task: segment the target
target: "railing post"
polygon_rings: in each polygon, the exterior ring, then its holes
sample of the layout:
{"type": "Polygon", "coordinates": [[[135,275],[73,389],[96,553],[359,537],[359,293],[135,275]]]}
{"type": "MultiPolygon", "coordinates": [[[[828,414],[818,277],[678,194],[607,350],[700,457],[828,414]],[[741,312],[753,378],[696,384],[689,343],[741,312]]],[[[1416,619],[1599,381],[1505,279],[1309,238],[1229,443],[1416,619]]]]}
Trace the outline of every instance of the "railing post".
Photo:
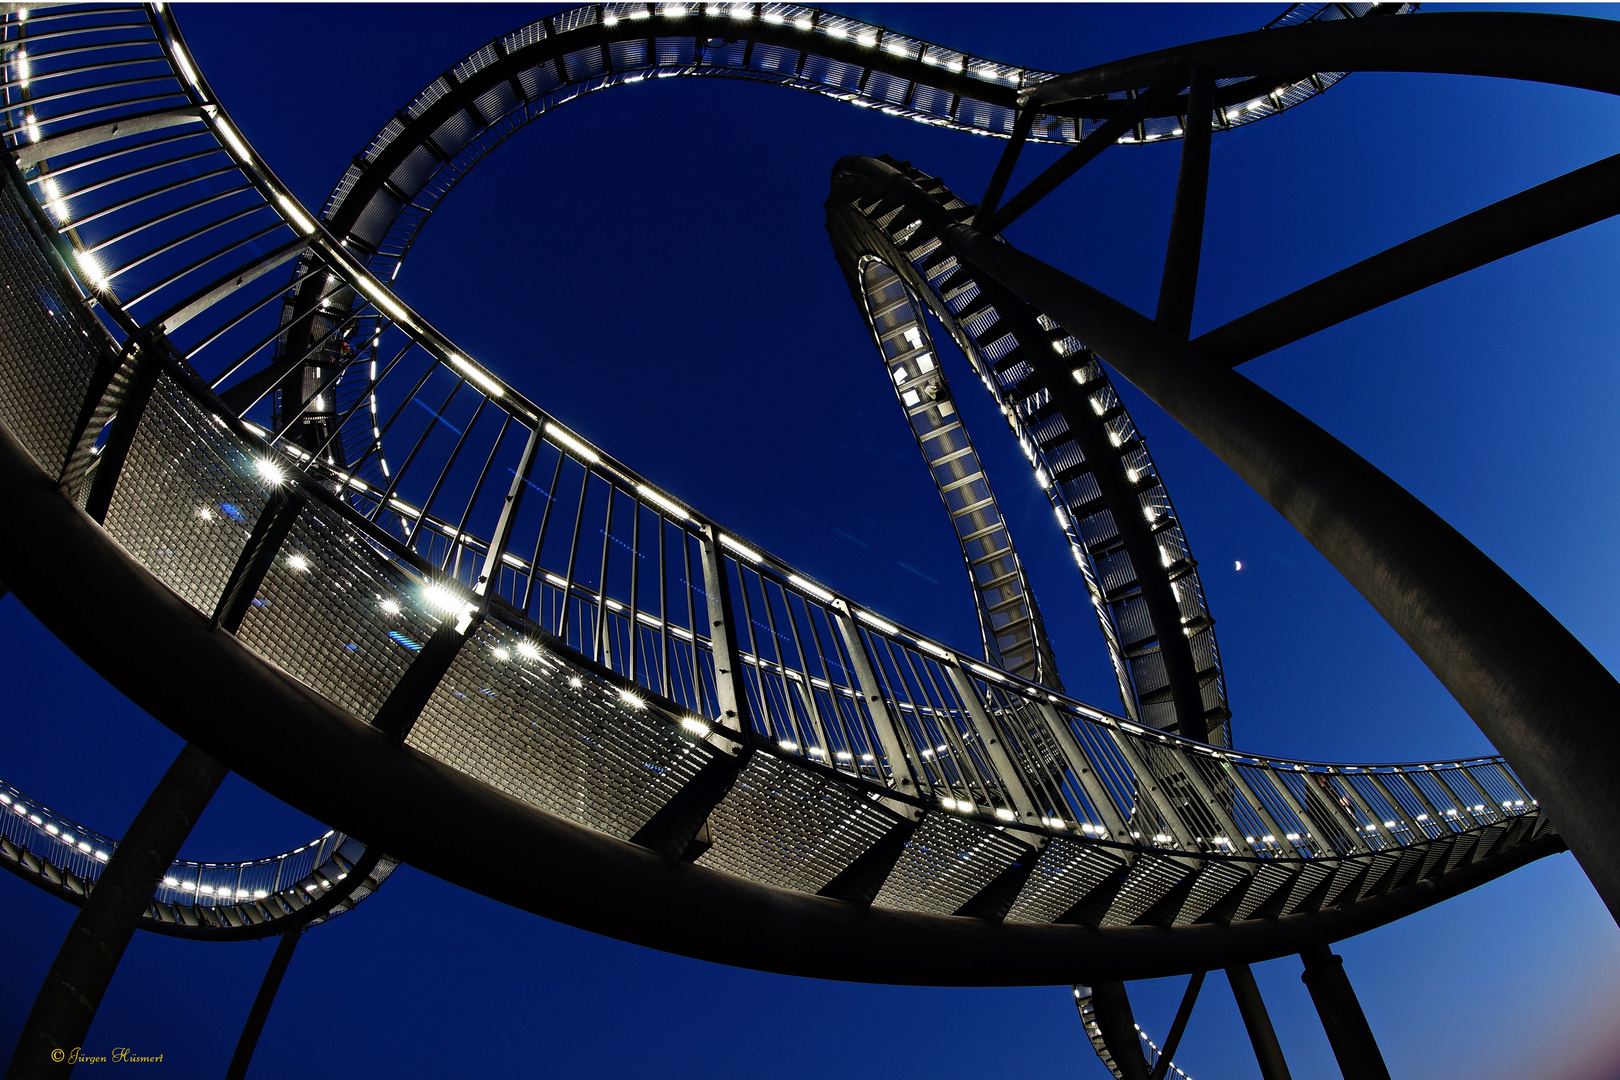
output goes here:
{"type": "Polygon", "coordinates": [[[1195,833],[1187,824],[1170,800],[1162,796],[1160,782],[1157,776],[1149,767],[1130,733],[1119,730],[1111,731],[1113,740],[1135,776],[1138,800],[1162,815],[1177,833],[1176,840],[1196,851],[1195,833]]]}
{"type": "Polygon", "coordinates": [[[92,418],[110,405],[113,409],[108,436],[99,455],[91,459],[88,452],[100,430],[86,430],[79,441],[85,456],[70,459],[65,474],[80,464],[87,471],[93,459],[96,468],[83,504],[86,512],[96,523],[104,523],[124,464],[161,371],[160,364],[149,348],[132,341],[126,366],[114,375],[106,400],[92,413],[92,418]],[[121,386],[118,376],[124,374],[128,372],[121,386]]]}
{"type": "Polygon", "coordinates": [[[847,607],[842,601],[835,600],[828,606],[853,664],[860,691],[866,702],[871,719],[888,761],[892,782],[904,794],[918,796],[922,794],[915,779],[896,720],[885,699],[869,651],[847,607]]]}
{"type": "Polygon", "coordinates": [[[510,486],[474,590],[475,602],[459,613],[451,615],[443,621],[395,685],[373,719],[373,725],[403,742],[423,709],[454,662],[463,644],[472,637],[487,616],[491,601],[489,586],[498,571],[500,559],[507,546],[540,439],[539,426],[531,432],[510,486]]]}
{"type": "Polygon", "coordinates": [[[1064,720],[1048,702],[1036,701],[1035,705],[1061,746],[1068,751],[1071,759],[1070,766],[1080,786],[1109,831],[1110,838],[1116,840],[1129,840],[1128,824],[1099,775],[1096,767],[1064,720]]]}
{"type": "Polygon", "coordinates": [[[708,631],[714,660],[720,724],[741,736],[745,745],[751,744],[754,734],[754,724],[748,696],[734,612],[733,598],[718,530],[713,525],[702,525],[700,529],[700,545],[709,624],[708,631]]]}
{"type": "Polygon", "coordinates": [[[1253,808],[1280,848],[1289,843],[1286,839],[1287,831],[1282,830],[1269,808],[1258,795],[1242,771],[1242,766],[1228,759],[1223,762],[1225,770],[1236,788],[1240,789],[1248,804],[1253,808]]]}
{"type": "Polygon", "coordinates": [[[1038,825],[1042,816],[1017,771],[1011,756],[1004,745],[1002,731],[992,722],[969,677],[957,664],[942,661],[940,666],[945,670],[953,688],[963,703],[976,729],[980,732],[982,741],[1014,810],[1026,824],[1038,825]]]}
{"type": "Polygon", "coordinates": [[[212,621],[214,626],[233,634],[237,631],[297,518],[307,501],[307,496],[295,489],[289,492],[285,483],[272,494],[261,511],[222,593],[212,621]]]}

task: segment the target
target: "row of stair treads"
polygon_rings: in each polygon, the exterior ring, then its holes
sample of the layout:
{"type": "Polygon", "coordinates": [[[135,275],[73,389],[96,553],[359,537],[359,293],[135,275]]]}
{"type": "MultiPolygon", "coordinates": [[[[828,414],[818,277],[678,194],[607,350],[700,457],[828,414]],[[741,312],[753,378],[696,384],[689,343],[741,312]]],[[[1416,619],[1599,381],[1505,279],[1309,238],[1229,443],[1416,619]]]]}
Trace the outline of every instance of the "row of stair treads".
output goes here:
{"type": "Polygon", "coordinates": [[[1012,863],[1029,856],[1031,849],[994,829],[943,813],[927,813],[873,902],[875,906],[946,915],[952,914],[974,897],[1012,863]]]}
{"type": "Polygon", "coordinates": [[[1125,865],[1125,860],[1117,851],[1097,844],[1058,838],[1051,841],[1038,860],[1031,875],[1008,913],[1008,921],[1050,923],[1062,916],[1093,891],[1102,881],[1125,865]]]}
{"type": "Polygon", "coordinates": [[[620,839],[630,839],[718,753],[712,746],[683,735],[674,719],[584,668],[538,648],[517,629],[491,618],[467,641],[409,733],[406,744],[523,802],[620,839]]]}
{"type": "Polygon", "coordinates": [[[23,213],[12,194],[0,195],[0,323],[7,331],[0,339],[0,421],[53,478],[65,464],[69,444],[100,353],[101,334],[80,324],[82,309],[77,296],[67,294],[28,227],[23,213]]]}
{"type": "Polygon", "coordinates": [[[855,792],[847,784],[767,754],[756,753],[708,819],[711,846],[696,862],[720,870],[754,881],[803,892],[818,892],[900,822],[899,816],[855,792]]]}
{"type": "Polygon", "coordinates": [[[1249,918],[1255,911],[1274,899],[1279,891],[1288,888],[1298,871],[1301,864],[1293,861],[1277,861],[1262,863],[1246,886],[1244,895],[1233,912],[1231,921],[1236,922],[1249,918]]]}
{"type": "Polygon", "coordinates": [[[1235,891],[1243,887],[1247,879],[1252,876],[1252,866],[1226,861],[1209,861],[1201,868],[1189,894],[1171,917],[1171,925],[1182,926],[1196,923],[1235,891]]]}
{"type": "Polygon", "coordinates": [[[160,375],[134,435],[105,517],[106,531],[133,557],[199,612],[212,615],[254,524],[273,490],[258,472],[249,446],[188,396],[167,374],[160,375]]]}
{"type": "Polygon", "coordinates": [[[439,625],[442,615],[427,598],[428,581],[378,548],[350,522],[323,505],[312,501],[301,509],[282,551],[277,555],[237,633],[243,641],[324,696],[360,718],[370,720],[439,625]]]}
{"type": "Polygon", "coordinates": [[[1138,857],[1106,912],[1098,923],[1102,927],[1132,925],[1146,912],[1189,874],[1197,873],[1196,869],[1181,861],[1144,853],[1138,857]]]}

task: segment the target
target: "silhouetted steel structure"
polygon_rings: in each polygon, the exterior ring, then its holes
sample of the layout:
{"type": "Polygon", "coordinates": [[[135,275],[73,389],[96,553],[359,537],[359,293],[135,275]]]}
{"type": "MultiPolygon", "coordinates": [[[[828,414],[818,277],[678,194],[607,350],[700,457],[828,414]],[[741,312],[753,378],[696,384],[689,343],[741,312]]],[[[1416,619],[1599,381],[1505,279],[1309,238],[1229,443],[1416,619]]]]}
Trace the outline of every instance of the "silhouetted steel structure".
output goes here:
{"type": "MultiPolygon", "coordinates": [[[[504,35],[435,80],[377,134],[317,216],[305,209],[235,129],[163,7],[72,7],[6,15],[8,178],[0,215],[0,501],[32,528],[0,535],[0,575],[49,628],[140,706],[246,779],[397,859],[511,904],[622,939],[727,963],[818,977],[942,985],[1086,983],[1097,1033],[1122,1076],[1150,1075],[1134,1039],[1122,980],[1226,968],[1243,1003],[1248,964],[1297,951],[1355,1076],[1383,1067],[1325,945],[1420,909],[1570,844],[1614,910],[1620,871],[1595,837],[1616,819],[1614,733],[1591,724],[1617,705],[1614,680],[1516,584],[1389,479],[1226,366],[1479,263],[1619,210],[1610,160],[1482,211],[1189,342],[1211,134],[1308,99],[1350,69],[1455,70],[1620,91],[1614,24],[1509,14],[1343,18],[1378,5],[1293,9],[1272,28],[1064,76],[1009,67],[797,4],[583,6],[504,35]],[[1008,150],[977,207],[909,165],[861,157],[838,163],[827,211],[834,249],[962,542],[983,630],[984,657],[968,655],[866,609],[704,516],[531,401],[394,296],[388,285],[426,216],[480,158],[526,122],[583,93],[659,75],[730,75],[815,91],[941,126],[1008,137],[1008,150]],[[1407,765],[1326,766],[1235,751],[1213,626],[1182,527],[1104,363],[1159,401],[1279,507],[1403,633],[1507,756],[1407,765]],[[997,234],[1106,146],[1186,137],[1157,324],[1019,252],[997,234]],[[1009,418],[1071,544],[1119,675],[1124,717],[1063,695],[1033,596],[940,368],[923,312],[936,315],[1009,418]],[[1031,140],[1073,144],[1058,164],[1004,200],[1020,147],[1031,140]],[[144,633],[110,644],[95,617],[111,601],[144,633]]],[[[182,905],[158,882],[149,923],[271,923],[280,887],[229,885],[228,903],[182,905]]],[[[34,850],[46,815],[9,791],[18,818],[0,850],[59,890],[87,892],[95,867],[34,850]]],[[[1264,1010],[1255,994],[1244,1014],[1266,1067],[1264,1010]]],[[[48,1074],[38,1043],[13,1059],[20,1075],[48,1074]]]]}

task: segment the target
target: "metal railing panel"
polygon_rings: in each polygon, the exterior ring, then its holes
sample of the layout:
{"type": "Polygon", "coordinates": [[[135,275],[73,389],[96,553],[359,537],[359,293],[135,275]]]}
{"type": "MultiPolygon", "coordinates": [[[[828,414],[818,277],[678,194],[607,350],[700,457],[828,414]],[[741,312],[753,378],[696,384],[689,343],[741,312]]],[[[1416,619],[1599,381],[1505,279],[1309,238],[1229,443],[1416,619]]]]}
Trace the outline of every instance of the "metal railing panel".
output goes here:
{"type": "Polygon", "coordinates": [[[682,734],[677,720],[641,696],[564,657],[553,645],[541,643],[535,634],[492,617],[464,645],[407,736],[406,744],[525,802],[610,835],[628,840],[718,752],[691,734],[682,734]]]}

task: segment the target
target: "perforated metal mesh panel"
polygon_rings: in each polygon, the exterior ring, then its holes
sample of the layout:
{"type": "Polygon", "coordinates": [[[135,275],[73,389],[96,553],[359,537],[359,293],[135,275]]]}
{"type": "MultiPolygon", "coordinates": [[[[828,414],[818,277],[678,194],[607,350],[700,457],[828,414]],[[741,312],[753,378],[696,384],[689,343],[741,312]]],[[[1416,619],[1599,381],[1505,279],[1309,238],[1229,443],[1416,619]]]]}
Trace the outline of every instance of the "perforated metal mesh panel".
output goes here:
{"type": "Polygon", "coordinates": [[[518,799],[621,839],[629,839],[719,752],[708,745],[683,736],[673,719],[620,693],[615,685],[542,649],[511,626],[491,618],[468,641],[412,729],[407,744],[518,799]]]}
{"type": "Polygon", "coordinates": [[[1042,853],[1029,879],[1008,914],[1008,920],[1049,924],[1067,912],[1125,861],[1102,846],[1055,838],[1042,853]]]}
{"type": "Polygon", "coordinates": [[[805,892],[817,892],[900,821],[899,816],[858,795],[839,782],[769,755],[755,754],[709,820],[712,847],[696,862],[752,880],[805,892]]]}
{"type": "Polygon", "coordinates": [[[1191,892],[1174,918],[1175,925],[1187,925],[1195,922],[1242,884],[1243,880],[1249,876],[1245,867],[1223,862],[1205,864],[1191,892]]]}
{"type": "Polygon", "coordinates": [[[439,625],[440,615],[428,606],[422,579],[378,550],[360,531],[326,508],[312,503],[301,509],[289,537],[264,580],[238,632],[239,638],[317,691],[363,719],[371,719],[416,654],[439,625]]]}
{"type": "Polygon", "coordinates": [[[1326,879],[1334,874],[1338,868],[1326,865],[1308,863],[1302,869],[1300,876],[1291,884],[1287,901],[1279,910],[1278,915],[1285,915],[1295,910],[1300,903],[1326,879]]]}
{"type": "Polygon", "coordinates": [[[166,375],[160,375],[138,426],[105,518],[105,528],[128,552],[195,608],[211,615],[271,490],[254,470],[254,459],[244,442],[193,401],[166,375]]]}
{"type": "Polygon", "coordinates": [[[75,424],[101,350],[100,336],[78,321],[84,317],[77,297],[68,298],[31,232],[13,194],[0,195],[0,242],[5,254],[0,260],[0,325],[6,328],[0,339],[0,420],[50,475],[59,473],[66,459],[75,424]]]}
{"type": "Polygon", "coordinates": [[[873,903],[877,906],[947,915],[956,912],[1013,862],[1027,854],[1029,849],[991,828],[958,817],[938,813],[926,815],[873,903]]]}
{"type": "Polygon", "coordinates": [[[1280,890],[1287,887],[1287,883],[1298,869],[1300,864],[1277,862],[1262,865],[1233,914],[1233,922],[1248,918],[1280,890]]]}
{"type": "Polygon", "coordinates": [[[1110,926],[1131,925],[1187,875],[1196,871],[1170,859],[1146,855],[1138,859],[1099,925],[1103,927],[1110,926]]]}

